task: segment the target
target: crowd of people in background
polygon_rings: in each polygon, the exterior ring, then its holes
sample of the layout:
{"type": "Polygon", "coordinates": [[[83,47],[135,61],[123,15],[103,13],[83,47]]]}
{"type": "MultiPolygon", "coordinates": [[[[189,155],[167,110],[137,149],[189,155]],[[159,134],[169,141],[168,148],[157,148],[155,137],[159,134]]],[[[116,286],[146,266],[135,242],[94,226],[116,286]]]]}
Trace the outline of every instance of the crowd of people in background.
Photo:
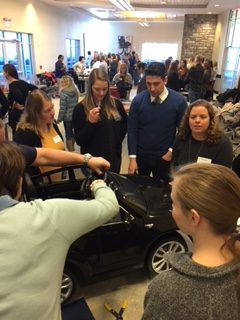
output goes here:
{"type": "MultiPolygon", "coordinates": [[[[175,60],[171,57],[169,57],[164,61],[167,78],[166,86],[172,90],[186,92],[190,103],[198,99],[205,99],[209,101],[213,100],[213,89],[215,80],[217,73],[217,63],[200,55],[192,56],[187,59],[175,60]]],[[[84,93],[85,92],[83,76],[87,69],[104,68],[108,75],[110,84],[116,84],[116,75],[120,73],[121,64],[124,64],[126,69],[125,73],[131,75],[131,84],[137,87],[137,93],[146,89],[144,71],[147,67],[147,63],[142,62],[135,51],[121,55],[113,53],[104,54],[100,52],[94,51],[93,56],[89,50],[85,61],[83,56],[79,56],[79,61],[72,66],[73,70],[73,78],[79,89],[80,93],[84,93]]],[[[63,56],[59,55],[58,60],[55,66],[55,71],[58,78],[61,71],[66,74],[66,68],[63,63],[63,56]]],[[[125,93],[120,95],[120,98],[130,96],[125,93]]],[[[127,76],[126,84],[129,83],[129,76],[127,76]]],[[[123,78],[117,80],[125,83],[123,78]]]]}
{"type": "Polygon", "coordinates": [[[188,60],[184,59],[180,61],[178,60],[173,60],[171,56],[165,61],[165,65],[167,72],[168,79],[166,86],[176,91],[187,91],[189,100],[190,103],[198,99],[205,99],[209,101],[213,100],[213,88],[217,73],[217,63],[211,60],[207,59],[200,55],[196,55],[195,57],[190,57],[188,60]]]}
{"type": "MultiPolygon", "coordinates": [[[[177,254],[168,259],[174,267],[170,272],[160,275],[151,283],[145,298],[143,319],[156,319],[160,317],[184,319],[194,310],[194,316],[202,312],[204,320],[209,314],[208,309],[218,314],[220,309],[226,319],[228,314],[216,298],[217,290],[224,302],[227,294],[222,285],[229,286],[234,307],[233,314],[236,319],[238,305],[236,271],[239,267],[239,249],[235,244],[240,238],[232,235],[239,215],[239,180],[231,169],[233,157],[233,149],[230,141],[221,129],[214,109],[209,101],[213,99],[213,87],[217,71],[217,64],[199,55],[178,61],[169,56],[164,62],[153,62],[149,64],[142,62],[134,51],[123,55],[115,54],[106,54],[88,51],[87,57],[80,56],[78,61],[72,67],[72,74],[66,67],[63,54],[59,55],[54,69],[59,88],[60,105],[58,117],[55,119],[54,105],[47,93],[20,79],[14,65],[4,65],[4,75],[9,84],[9,94],[7,98],[0,89],[1,118],[9,111],[9,123],[13,132],[13,139],[17,144],[26,145],[21,150],[35,151],[30,162],[34,163],[39,149],[50,149],[49,166],[43,161],[36,162],[40,167],[29,170],[29,174],[42,173],[53,169],[54,161],[53,150],[64,158],[65,143],[57,124],[63,122],[67,149],[74,152],[74,142],[80,147],[81,161],[86,164],[93,158],[100,159],[101,166],[119,174],[121,169],[123,139],[127,136],[129,160],[128,173],[154,177],[172,185],[173,217],[179,229],[191,235],[195,246],[192,254],[177,254]],[[213,305],[203,309],[204,300],[198,307],[192,299],[187,299],[186,308],[181,308],[185,300],[185,295],[179,299],[178,289],[184,288],[186,295],[197,288],[200,282],[201,293],[207,288],[210,296],[214,294],[213,305]],[[132,99],[128,115],[124,108],[123,101],[128,98],[134,85],[138,94],[132,99]],[[230,202],[228,210],[222,202],[226,189],[230,202]],[[118,98],[111,95],[111,88],[114,84],[118,90],[118,98]],[[222,274],[229,274],[229,280],[223,279],[222,274]],[[169,316],[173,307],[176,313],[173,317],[169,316]],[[189,102],[181,92],[187,92],[189,102]],[[175,173],[172,178],[170,172],[171,167],[175,173]],[[87,81],[83,78],[88,69],[87,81]],[[226,220],[221,214],[226,212],[226,220]],[[213,285],[207,285],[211,279],[213,285]],[[213,191],[213,198],[208,196],[213,191]],[[84,95],[80,101],[80,94],[84,95]],[[189,275],[193,276],[191,281],[189,275]]],[[[81,235],[104,222],[118,211],[116,199],[113,193],[103,181],[96,180],[96,185],[92,185],[93,193],[96,198],[102,199],[102,204],[109,198],[113,208],[109,211],[102,205],[103,216],[95,224],[89,217],[89,225],[86,229],[70,224],[68,237],[73,241],[81,235]]],[[[15,173],[15,185],[10,195],[14,201],[19,199],[21,191],[21,176],[24,169],[22,153],[17,147],[1,143],[0,155],[8,175],[15,173]],[[12,161],[10,152],[15,155],[17,162],[12,161]]],[[[64,259],[61,255],[57,261],[59,265],[52,294],[57,301],[50,312],[59,312],[59,285],[64,259]]],[[[74,218],[81,227],[82,221],[78,212],[85,203],[68,200],[74,218]]],[[[56,216],[63,215],[63,223],[68,220],[64,207],[59,199],[56,203],[56,216]]],[[[20,211],[20,219],[24,214],[25,206],[29,213],[29,219],[26,223],[31,223],[33,211],[26,203],[20,211]]],[[[94,213],[96,200],[89,201],[87,213],[94,213]]],[[[51,278],[53,265],[47,266],[46,281],[51,278]]],[[[9,183],[3,170],[0,174],[5,184],[4,189],[9,183]]],[[[15,212],[20,205],[14,202],[15,206],[7,210],[15,212]]],[[[0,136],[3,141],[2,120],[0,126],[0,136]]],[[[14,233],[11,221],[9,219],[9,230],[14,233]]],[[[65,255],[69,246],[65,245],[62,250],[65,255]]],[[[46,204],[47,218],[51,210],[46,204]]],[[[5,292],[11,291],[5,282],[5,292]]],[[[61,232],[62,224],[56,226],[61,232]]],[[[51,250],[57,251],[54,245],[51,250]]],[[[39,291],[37,296],[43,293],[39,291]]]]}
{"type": "MultiPolygon", "coordinates": [[[[133,51],[122,55],[112,53],[106,54],[88,51],[87,57],[80,56],[77,62],[72,65],[72,73],[65,67],[64,56],[60,54],[55,65],[55,73],[58,80],[60,103],[59,115],[56,121],[51,100],[48,95],[40,90],[36,91],[37,87],[18,79],[16,67],[8,65],[4,65],[4,74],[9,84],[9,96],[8,100],[2,95],[2,112],[7,113],[6,104],[10,105],[10,123],[15,141],[37,147],[47,145],[46,135],[58,140],[52,144],[55,149],[60,143],[63,150],[64,140],[58,128],[57,123],[63,122],[66,146],[69,151],[74,151],[75,140],[83,152],[87,152],[102,156],[111,162],[111,171],[120,172],[121,160],[121,145],[127,130],[127,115],[120,100],[129,100],[131,88],[135,86],[138,95],[132,100],[128,120],[128,143],[130,159],[128,173],[150,174],[167,180],[171,161],[176,166],[186,161],[186,155],[179,156],[179,146],[184,144],[184,139],[191,142],[191,151],[200,144],[201,148],[197,158],[201,158],[202,152],[202,141],[197,141],[190,130],[188,140],[183,133],[192,118],[191,112],[187,111],[183,118],[185,123],[180,125],[182,116],[187,108],[187,102],[181,91],[187,92],[190,103],[200,99],[200,105],[206,112],[206,132],[211,127],[212,115],[211,107],[203,100],[211,100],[213,85],[217,71],[217,65],[199,55],[178,61],[169,56],[163,63],[156,62],[149,64],[140,61],[138,54],[133,51]],[[170,112],[169,106],[164,112],[164,104],[174,106],[175,118],[168,119],[170,112]],[[18,86],[23,98],[20,102],[13,89],[18,86]],[[118,95],[114,97],[112,86],[117,87],[118,95]],[[159,168],[159,158],[164,166],[163,173],[159,168]],[[12,121],[14,112],[18,112],[18,117],[12,121]],[[174,142],[177,127],[180,131],[174,142]],[[84,93],[83,99],[79,103],[79,96],[84,93]],[[28,92],[33,90],[25,104],[28,92]],[[87,74],[87,83],[83,76],[89,70],[87,74]],[[169,153],[169,149],[173,149],[173,155],[169,153]],[[34,135],[36,139],[28,138],[34,135]],[[153,137],[158,135],[157,141],[153,137]],[[145,110],[146,104],[150,107],[145,110]],[[155,105],[151,113],[152,105],[155,105]],[[154,162],[158,164],[155,168],[154,162]],[[47,108],[49,103],[49,112],[47,108]]],[[[222,139],[215,138],[210,141],[214,144],[222,139]]],[[[227,159],[232,158],[232,153],[227,152],[227,159]]],[[[204,134],[204,140],[207,140],[208,133],[204,134]]],[[[189,110],[195,110],[192,103],[189,110]]],[[[223,157],[217,153],[216,159],[223,157]]],[[[194,158],[191,154],[188,162],[194,158]]]]}

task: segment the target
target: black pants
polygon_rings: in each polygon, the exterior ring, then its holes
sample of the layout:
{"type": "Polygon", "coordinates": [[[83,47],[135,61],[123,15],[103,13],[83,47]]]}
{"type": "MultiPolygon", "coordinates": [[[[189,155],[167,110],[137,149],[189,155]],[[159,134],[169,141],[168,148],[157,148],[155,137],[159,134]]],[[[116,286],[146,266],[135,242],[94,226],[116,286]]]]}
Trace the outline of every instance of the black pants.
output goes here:
{"type": "Polygon", "coordinates": [[[132,85],[123,81],[118,81],[116,85],[118,89],[120,97],[120,99],[126,99],[127,95],[127,93],[130,89],[131,91],[132,85]]]}
{"type": "Polygon", "coordinates": [[[80,93],[84,93],[85,91],[85,80],[78,80],[78,88],[80,92],[80,93]]]}
{"type": "Polygon", "coordinates": [[[167,161],[163,160],[161,155],[153,154],[139,154],[138,153],[137,158],[138,171],[140,175],[145,175],[150,176],[151,172],[154,178],[163,179],[161,180],[169,181],[170,161],[167,161]]]}

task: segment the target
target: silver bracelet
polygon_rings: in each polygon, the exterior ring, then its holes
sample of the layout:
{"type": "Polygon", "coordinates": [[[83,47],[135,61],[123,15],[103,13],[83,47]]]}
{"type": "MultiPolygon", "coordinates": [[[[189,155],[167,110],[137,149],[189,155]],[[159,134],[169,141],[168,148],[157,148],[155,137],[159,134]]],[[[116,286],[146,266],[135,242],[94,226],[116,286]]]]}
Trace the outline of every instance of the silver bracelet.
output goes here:
{"type": "Polygon", "coordinates": [[[98,180],[95,180],[91,183],[90,188],[91,191],[93,191],[93,188],[95,184],[100,183],[104,183],[102,184],[106,185],[105,181],[101,179],[96,179],[98,180]]]}

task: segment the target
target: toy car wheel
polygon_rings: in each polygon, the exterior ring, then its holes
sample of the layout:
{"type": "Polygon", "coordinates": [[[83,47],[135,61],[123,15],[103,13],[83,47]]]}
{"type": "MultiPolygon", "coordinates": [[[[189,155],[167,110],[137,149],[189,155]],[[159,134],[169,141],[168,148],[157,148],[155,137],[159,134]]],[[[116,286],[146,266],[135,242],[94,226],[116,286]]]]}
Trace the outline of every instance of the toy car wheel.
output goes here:
{"type": "Polygon", "coordinates": [[[154,276],[158,274],[162,271],[170,270],[171,268],[166,258],[166,253],[173,252],[186,252],[187,250],[187,245],[183,239],[183,238],[177,236],[173,236],[164,239],[158,242],[153,248],[150,252],[147,259],[147,265],[151,275],[154,276]]]}
{"type": "Polygon", "coordinates": [[[64,269],[62,280],[61,291],[61,303],[64,304],[68,301],[69,301],[76,291],[77,287],[77,280],[74,274],[67,269],[64,269]]]}

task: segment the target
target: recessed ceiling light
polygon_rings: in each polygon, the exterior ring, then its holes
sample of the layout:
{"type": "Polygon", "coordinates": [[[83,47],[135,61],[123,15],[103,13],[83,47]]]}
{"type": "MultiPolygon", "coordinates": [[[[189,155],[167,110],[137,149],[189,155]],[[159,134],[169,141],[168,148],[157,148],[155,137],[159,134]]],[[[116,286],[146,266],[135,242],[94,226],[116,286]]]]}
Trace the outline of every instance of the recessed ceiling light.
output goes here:
{"type": "Polygon", "coordinates": [[[219,7],[220,5],[219,4],[215,4],[215,7],[219,7]]]}
{"type": "Polygon", "coordinates": [[[177,15],[175,14],[168,14],[166,15],[168,19],[173,19],[177,17],[177,15]]]}
{"type": "Polygon", "coordinates": [[[161,4],[165,5],[167,2],[163,0],[161,2],[161,4]]]}
{"type": "Polygon", "coordinates": [[[208,12],[208,14],[212,14],[212,12],[208,12]]]}

